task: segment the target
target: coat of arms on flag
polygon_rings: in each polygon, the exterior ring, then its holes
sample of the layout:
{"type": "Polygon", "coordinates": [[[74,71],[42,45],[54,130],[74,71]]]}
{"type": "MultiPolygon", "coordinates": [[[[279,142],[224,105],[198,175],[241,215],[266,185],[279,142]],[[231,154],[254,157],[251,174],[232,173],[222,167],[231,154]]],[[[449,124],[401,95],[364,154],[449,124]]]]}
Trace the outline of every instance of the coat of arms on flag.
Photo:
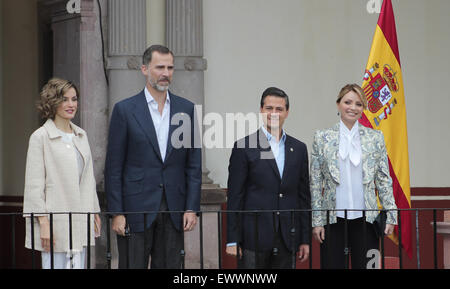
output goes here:
{"type": "Polygon", "coordinates": [[[378,126],[383,119],[387,119],[388,115],[392,113],[393,108],[397,104],[397,100],[393,97],[391,92],[397,92],[399,88],[398,82],[396,79],[396,74],[388,64],[384,65],[381,71],[378,71],[379,67],[379,63],[375,63],[370,69],[365,71],[364,80],[366,84],[363,87],[368,103],[368,110],[376,115],[373,122],[378,126]],[[377,113],[384,107],[384,109],[378,115],[377,113]]]}

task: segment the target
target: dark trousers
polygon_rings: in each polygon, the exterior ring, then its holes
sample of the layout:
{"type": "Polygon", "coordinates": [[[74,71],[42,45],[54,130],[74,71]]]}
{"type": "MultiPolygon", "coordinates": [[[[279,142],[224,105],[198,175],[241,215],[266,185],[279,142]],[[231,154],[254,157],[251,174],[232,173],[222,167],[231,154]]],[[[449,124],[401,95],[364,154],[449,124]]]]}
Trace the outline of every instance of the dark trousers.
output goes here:
{"type": "Polygon", "coordinates": [[[343,269],[347,268],[358,269],[367,269],[367,262],[372,258],[372,254],[367,257],[368,250],[379,248],[379,242],[372,224],[368,223],[361,218],[351,220],[347,220],[347,234],[345,234],[345,219],[337,218],[337,223],[325,226],[325,239],[321,246],[321,268],[326,269],[343,269]],[[351,265],[350,265],[348,253],[351,257],[351,265]],[[347,242],[347,247],[345,246],[345,242],[347,242]]]}
{"type": "MultiPolygon", "coordinates": [[[[181,269],[181,251],[184,247],[184,233],[177,230],[173,224],[169,213],[158,213],[157,217],[150,227],[143,232],[135,233],[131,233],[130,236],[123,236],[117,235],[117,240],[119,255],[119,269],[144,269],[148,268],[149,258],[151,255],[151,269],[181,269]]],[[[164,194],[159,211],[167,211],[168,209],[164,194]]]]}
{"type": "Polygon", "coordinates": [[[254,250],[243,249],[242,258],[238,259],[238,269],[292,269],[292,252],[288,250],[283,240],[280,232],[276,232],[274,237],[273,246],[272,250],[252,251],[254,250]],[[276,251],[276,254],[273,252],[276,251]]]}

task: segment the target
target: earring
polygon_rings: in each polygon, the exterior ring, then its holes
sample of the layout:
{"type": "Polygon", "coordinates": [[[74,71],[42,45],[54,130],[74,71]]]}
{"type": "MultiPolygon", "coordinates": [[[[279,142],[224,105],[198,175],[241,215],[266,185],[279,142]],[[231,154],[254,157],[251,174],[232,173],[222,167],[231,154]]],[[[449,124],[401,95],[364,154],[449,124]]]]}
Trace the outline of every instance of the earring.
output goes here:
{"type": "Polygon", "coordinates": [[[341,113],[337,112],[337,116],[340,116],[340,114],[341,113]]]}

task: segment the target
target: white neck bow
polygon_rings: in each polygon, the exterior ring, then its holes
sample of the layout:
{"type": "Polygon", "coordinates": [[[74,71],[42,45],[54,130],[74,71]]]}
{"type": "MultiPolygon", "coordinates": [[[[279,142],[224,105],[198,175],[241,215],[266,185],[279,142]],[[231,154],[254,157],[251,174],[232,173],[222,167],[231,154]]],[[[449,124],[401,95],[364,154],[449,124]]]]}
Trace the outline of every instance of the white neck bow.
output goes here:
{"type": "Polygon", "coordinates": [[[356,121],[354,125],[350,131],[341,120],[340,123],[340,135],[339,150],[339,154],[342,160],[345,160],[348,156],[353,166],[358,166],[361,161],[361,157],[362,153],[361,148],[359,135],[358,122],[356,121]]]}

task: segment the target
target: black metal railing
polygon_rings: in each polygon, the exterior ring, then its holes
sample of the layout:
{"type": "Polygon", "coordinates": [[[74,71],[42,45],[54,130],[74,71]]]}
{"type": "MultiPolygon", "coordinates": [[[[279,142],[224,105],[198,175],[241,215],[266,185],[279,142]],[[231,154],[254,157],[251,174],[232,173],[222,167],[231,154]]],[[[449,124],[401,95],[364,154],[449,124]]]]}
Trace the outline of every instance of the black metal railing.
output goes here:
{"type": "MultiPolygon", "coordinates": [[[[240,211],[223,210],[209,211],[197,211],[198,219],[199,249],[199,259],[200,270],[205,268],[204,258],[205,254],[204,249],[204,218],[216,219],[217,239],[218,250],[217,255],[217,268],[223,269],[225,246],[223,240],[224,219],[229,214],[238,214],[238,221],[244,213],[254,217],[255,249],[257,253],[259,249],[259,227],[265,225],[260,222],[262,214],[272,214],[274,218],[276,214],[290,214],[291,227],[289,233],[291,248],[291,265],[293,269],[297,268],[297,260],[295,244],[296,237],[300,232],[296,231],[297,213],[307,213],[309,217],[309,224],[312,224],[312,215],[314,211],[326,211],[326,217],[325,236],[327,236],[330,220],[330,213],[338,210],[262,210],[240,211]]],[[[69,241],[69,250],[73,251],[73,215],[86,215],[87,228],[86,269],[92,268],[91,259],[91,220],[94,214],[100,214],[106,222],[101,226],[106,226],[106,260],[107,268],[111,270],[113,255],[111,249],[112,244],[111,235],[111,216],[118,214],[114,212],[87,213],[68,212],[64,213],[45,213],[49,216],[50,228],[50,244],[51,268],[54,268],[54,216],[63,214],[68,215],[69,241]]],[[[438,212],[449,210],[444,208],[425,208],[421,209],[397,209],[398,223],[398,244],[402,244],[402,213],[415,214],[414,228],[415,246],[416,269],[422,268],[421,259],[421,249],[420,244],[423,239],[430,236],[420,236],[419,229],[419,212],[432,212],[432,242],[433,268],[438,269],[438,257],[445,252],[439,252],[437,226],[437,218],[438,212]]],[[[0,250],[11,250],[11,268],[16,268],[17,261],[16,250],[17,219],[23,217],[22,213],[0,213],[0,218],[10,218],[11,226],[10,236],[11,248],[0,248],[0,250]]],[[[35,236],[34,226],[30,225],[31,242],[31,268],[38,268],[35,247],[35,242],[40,241],[38,236],[35,236]]],[[[350,268],[347,232],[348,228],[348,220],[347,215],[350,210],[342,210],[345,217],[344,230],[345,262],[345,267],[350,268]]],[[[313,256],[320,253],[313,250],[312,226],[310,226],[309,239],[310,252],[308,268],[313,268],[313,256]]],[[[139,214],[143,216],[144,229],[147,227],[147,217],[151,214],[184,213],[182,212],[152,212],[119,213],[126,215],[139,214]]],[[[381,237],[380,242],[380,268],[385,269],[385,238],[381,237]]],[[[404,260],[402,246],[398,245],[398,255],[399,269],[403,269],[404,260]]],[[[185,260],[186,254],[184,246],[179,254],[181,261],[181,269],[185,269],[185,260]]],[[[43,215],[36,212],[27,215],[33,225],[36,220],[36,215],[43,215]]],[[[375,210],[362,210],[362,218],[366,220],[366,212],[375,210]]],[[[279,253],[276,247],[271,253],[275,255],[279,253]]],[[[363,236],[366,236],[366,226],[363,226],[363,236]]],[[[238,242],[237,248],[238,256],[241,249],[238,242]]],[[[242,229],[239,222],[237,226],[238,230],[242,229]]],[[[325,237],[325,245],[329,238],[325,237]]],[[[259,254],[255,254],[256,262],[259,254]]],[[[421,248],[426,251],[430,248],[421,248]]]]}

